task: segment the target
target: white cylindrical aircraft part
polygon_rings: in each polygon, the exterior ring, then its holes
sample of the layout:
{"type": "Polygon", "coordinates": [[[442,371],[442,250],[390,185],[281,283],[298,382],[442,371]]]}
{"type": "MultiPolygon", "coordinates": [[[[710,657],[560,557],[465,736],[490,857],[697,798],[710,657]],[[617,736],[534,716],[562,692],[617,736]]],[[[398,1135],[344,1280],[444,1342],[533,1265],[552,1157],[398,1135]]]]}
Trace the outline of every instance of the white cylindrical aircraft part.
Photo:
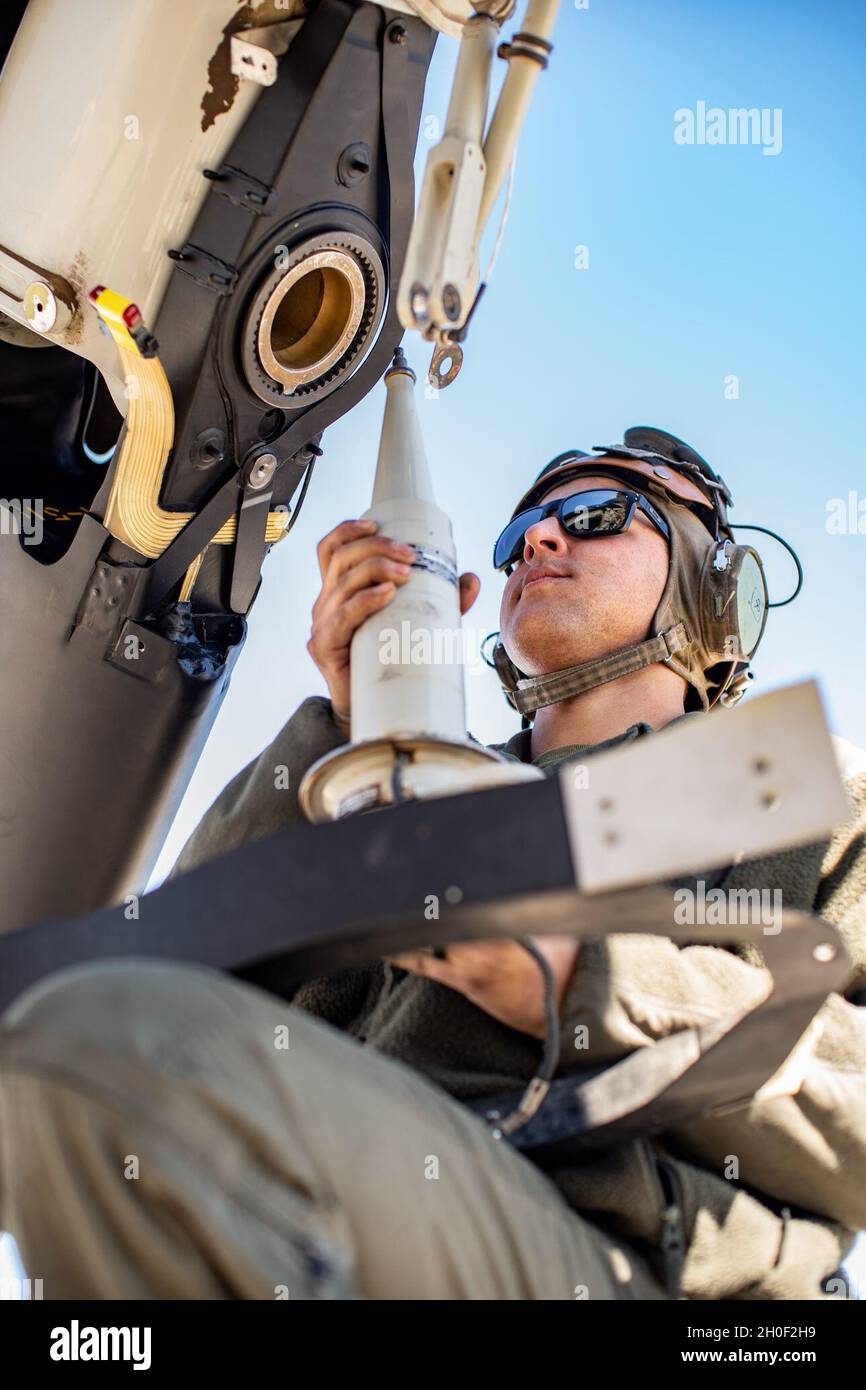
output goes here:
{"type": "Polygon", "coordinates": [[[445,125],[445,135],[481,144],[487,117],[492,62],[499,31],[497,24],[486,16],[477,16],[464,28],[445,125]]]}
{"type": "Polygon", "coordinates": [[[369,617],[356,631],[351,645],[351,731],[353,743],[411,733],[465,742],[466,732],[463,644],[455,547],[449,517],[435,503],[413,393],[415,376],[400,359],[385,376],[387,399],[372,505],[364,515],[380,523],[379,533],[413,545],[417,553],[408,582],[398,586],[389,604],[369,617]]]}
{"type": "MultiPolygon", "coordinates": [[[[484,156],[487,168],[485,184],[477,225],[476,240],[480,239],[514,157],[535,86],[542,69],[537,61],[527,57],[515,56],[509,60],[509,66],[484,143],[484,156]]],[[[549,42],[554,31],[560,0],[530,0],[522,27],[526,33],[549,42]]]]}

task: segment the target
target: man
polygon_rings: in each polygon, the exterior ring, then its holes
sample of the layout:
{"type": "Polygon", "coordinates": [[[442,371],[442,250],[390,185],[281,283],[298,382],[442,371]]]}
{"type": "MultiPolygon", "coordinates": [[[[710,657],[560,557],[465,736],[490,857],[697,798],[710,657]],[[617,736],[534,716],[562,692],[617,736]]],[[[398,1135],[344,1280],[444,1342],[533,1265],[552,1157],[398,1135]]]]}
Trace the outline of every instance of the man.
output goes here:
{"type": "MultiPolygon", "coordinates": [[[[542,1174],[462,1103],[524,1085],[534,1074],[548,1026],[537,962],[515,941],[459,942],[442,959],[417,951],[308,982],[287,1002],[208,970],[140,961],[65,971],[27,993],[4,1018],[0,1043],[5,1219],[48,1297],[534,1298],[821,1298],[839,1291],[838,1268],[866,1217],[866,1016],[859,1003],[866,981],[866,765],[847,769],[852,816],[828,841],[701,876],[707,887],[777,889],[787,907],[821,912],[841,930],[856,966],[845,997],[832,995],[786,1074],[740,1107],[542,1174]]],[[[738,693],[764,625],[759,564],[731,548],[724,484],[689,447],[659,431],[630,431],[621,447],[562,456],[541,472],[497,541],[495,565],[506,572],[496,664],[525,725],[498,751],[553,773],[567,760],[588,761],[598,749],[639,739],[738,693]],[[718,604],[704,605],[709,581],[738,601],[736,642],[718,627],[718,604]]],[[[272,744],[225,788],[186,846],[176,872],[301,819],[296,787],[313,761],[348,740],[350,637],[408,578],[412,553],[362,522],[344,521],[317,550],[322,577],[309,646],[331,695],[305,699],[272,744]]],[[[534,938],[553,975],[562,1031],[559,1075],[611,1062],[678,1030],[751,1006],[766,994],[766,970],[743,952],[622,933],[578,946],[563,936],[534,938]]],[[[648,814],[668,814],[676,834],[675,788],[662,787],[648,814]]],[[[461,577],[461,609],[468,612],[479,590],[478,577],[461,577]]]]}

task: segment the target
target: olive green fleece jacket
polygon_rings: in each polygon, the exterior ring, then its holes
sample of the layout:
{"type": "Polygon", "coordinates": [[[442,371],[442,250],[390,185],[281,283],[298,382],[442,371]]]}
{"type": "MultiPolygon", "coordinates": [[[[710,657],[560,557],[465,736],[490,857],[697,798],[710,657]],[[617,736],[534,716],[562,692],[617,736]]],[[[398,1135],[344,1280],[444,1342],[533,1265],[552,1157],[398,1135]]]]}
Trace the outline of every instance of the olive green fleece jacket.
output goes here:
{"type": "MultiPolygon", "coordinates": [[[[785,1093],[759,1095],[732,1112],[691,1122],[654,1140],[633,1140],[549,1174],[571,1206],[656,1258],[669,1199],[660,1182],[656,1156],[666,1157],[683,1218],[686,1250],[680,1276],[683,1295],[695,1299],[819,1299],[866,1221],[866,809],[866,756],[841,740],[834,740],[852,812],[828,840],[680,880],[681,886],[781,890],[785,908],[819,912],[841,931],[855,966],[844,995],[832,994],[821,1009],[785,1093]]],[[[618,934],[584,941],[563,999],[559,1076],[616,1060],[669,1034],[741,1008],[764,996],[769,976],[749,951],[675,942],[652,934],[618,934]],[[577,1051],[574,1029],[586,1025],[577,1051]]],[[[524,1085],[536,1071],[542,1043],[495,1020],[456,991],[378,960],[368,967],[346,970],[303,984],[291,1002],[424,1074],[460,1101],[524,1085]]],[[[323,754],[347,742],[325,697],[306,698],[265,751],[230,782],[196,828],[172,873],[184,872],[215,856],[303,820],[296,792],[305,770],[323,754]]],[[[533,760],[550,776],[568,759],[582,761],[609,745],[652,735],[650,725],[637,724],[603,745],[559,747],[533,760]]],[[[527,729],[494,749],[515,760],[532,762],[527,729]]]]}

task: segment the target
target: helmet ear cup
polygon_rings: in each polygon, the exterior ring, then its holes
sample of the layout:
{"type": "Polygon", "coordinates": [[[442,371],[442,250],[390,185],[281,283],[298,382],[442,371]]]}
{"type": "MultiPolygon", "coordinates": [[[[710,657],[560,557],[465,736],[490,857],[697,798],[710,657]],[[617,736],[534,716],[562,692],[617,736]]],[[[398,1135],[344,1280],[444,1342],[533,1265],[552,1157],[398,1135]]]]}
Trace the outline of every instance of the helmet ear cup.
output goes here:
{"type": "Polygon", "coordinates": [[[768,596],[765,576],[760,557],[753,548],[724,540],[714,548],[704,568],[701,586],[700,606],[702,621],[702,643],[706,657],[713,661],[730,660],[747,660],[754,654],[763,634],[767,618],[768,596]]]}
{"type": "Polygon", "coordinates": [[[671,527],[671,561],[669,581],[653,620],[653,634],[684,621],[691,640],[688,649],[671,657],[669,665],[687,681],[686,709],[710,709],[730,690],[729,703],[744,693],[749,681],[742,676],[764,633],[768,603],[766,583],[761,557],[752,547],[740,546],[724,536],[709,542],[704,526],[688,509],[669,500],[657,504],[671,527]]]}

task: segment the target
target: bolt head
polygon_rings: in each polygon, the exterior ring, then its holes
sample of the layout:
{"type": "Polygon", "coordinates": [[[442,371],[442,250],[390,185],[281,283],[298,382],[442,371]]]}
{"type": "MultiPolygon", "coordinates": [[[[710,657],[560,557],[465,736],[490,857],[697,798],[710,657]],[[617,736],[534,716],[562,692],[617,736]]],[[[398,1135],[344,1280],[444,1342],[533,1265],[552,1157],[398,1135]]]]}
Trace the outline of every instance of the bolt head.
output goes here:
{"type": "Polygon", "coordinates": [[[444,311],[447,317],[450,321],[454,321],[459,317],[461,310],[461,299],[458,291],[454,285],[448,284],[443,287],[442,294],[442,302],[444,311]]]}
{"type": "Polygon", "coordinates": [[[27,287],[24,298],[24,312],[26,320],[34,330],[41,332],[50,332],[56,323],[57,315],[57,304],[54,294],[48,285],[41,282],[34,282],[27,287]]]}
{"type": "Polygon", "coordinates": [[[200,432],[194,439],[190,448],[190,459],[195,469],[206,469],[224,460],[225,456],[225,437],[223,431],[215,427],[210,427],[200,432]]]}
{"type": "Polygon", "coordinates": [[[268,484],[272,478],[277,466],[278,461],[274,453],[265,453],[257,457],[250,466],[248,473],[248,484],[254,490],[259,490],[268,484]]]}
{"type": "Polygon", "coordinates": [[[410,310],[417,324],[422,325],[429,321],[429,292],[425,287],[419,284],[414,284],[410,292],[410,310]]]}

